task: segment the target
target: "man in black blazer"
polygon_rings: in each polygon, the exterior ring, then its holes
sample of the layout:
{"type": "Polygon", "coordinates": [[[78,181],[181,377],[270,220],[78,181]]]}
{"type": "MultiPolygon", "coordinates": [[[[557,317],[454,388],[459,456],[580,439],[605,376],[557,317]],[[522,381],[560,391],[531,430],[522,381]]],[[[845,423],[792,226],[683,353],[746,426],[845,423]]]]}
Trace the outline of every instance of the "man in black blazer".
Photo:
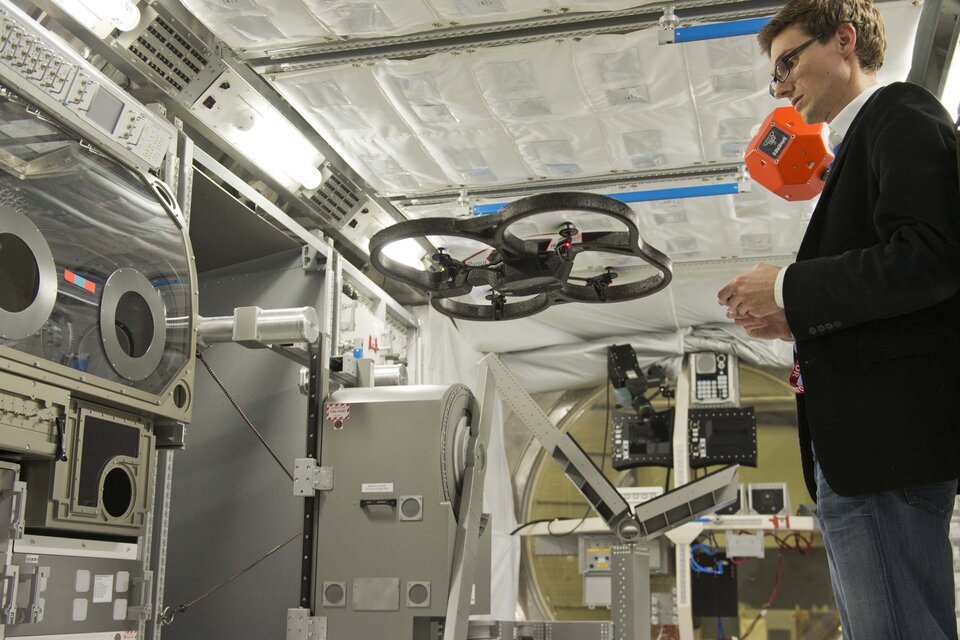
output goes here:
{"type": "Polygon", "coordinates": [[[731,281],[717,296],[729,316],[753,337],[788,340],[796,344],[795,384],[802,460],[807,486],[815,498],[845,639],[868,640],[957,638],[951,545],[947,536],[960,473],[960,211],[954,126],[935,97],[919,86],[899,82],[882,88],[875,79],[886,48],[883,22],[870,0],[791,0],[763,30],[758,40],[775,67],[771,94],[789,99],[808,123],[828,122],[838,153],[793,264],[784,269],[762,263],[731,281]]]}

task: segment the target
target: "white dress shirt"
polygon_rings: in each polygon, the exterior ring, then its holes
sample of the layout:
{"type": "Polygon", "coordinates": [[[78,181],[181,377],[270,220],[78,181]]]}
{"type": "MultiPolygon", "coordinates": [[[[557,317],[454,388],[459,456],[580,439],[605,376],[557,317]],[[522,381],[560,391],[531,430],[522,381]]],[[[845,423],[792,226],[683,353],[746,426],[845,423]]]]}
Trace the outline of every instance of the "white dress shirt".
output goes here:
{"type": "MultiPolygon", "coordinates": [[[[876,84],[866,89],[846,106],[840,112],[828,125],[830,131],[828,139],[830,146],[834,151],[840,145],[854,120],[870,97],[884,85],[876,84]]],[[[780,308],[784,308],[783,291],[785,274],[789,266],[780,269],[777,275],[774,287],[774,294],[775,302],[780,308]]]]}

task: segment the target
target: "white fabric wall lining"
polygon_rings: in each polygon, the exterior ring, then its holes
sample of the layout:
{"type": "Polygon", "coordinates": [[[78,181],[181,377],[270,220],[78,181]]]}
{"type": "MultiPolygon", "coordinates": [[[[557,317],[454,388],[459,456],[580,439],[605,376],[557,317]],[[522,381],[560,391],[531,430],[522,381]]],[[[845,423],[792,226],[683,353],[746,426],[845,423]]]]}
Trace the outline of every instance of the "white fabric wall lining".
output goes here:
{"type": "MultiPolygon", "coordinates": [[[[623,35],[597,35],[576,39],[554,40],[437,54],[410,61],[378,61],[362,66],[347,66],[271,75],[279,90],[366,180],[383,195],[408,195],[457,186],[483,186],[561,177],[590,176],[652,168],[686,167],[700,163],[736,161],[742,154],[752,126],[760,122],[776,103],[767,94],[769,65],[752,36],[668,46],[658,45],[657,29],[650,28],[623,35]],[[389,157],[394,168],[386,173],[374,170],[367,158],[378,153],[389,157]],[[318,85],[336,86],[335,99],[307,88],[318,85]]],[[[880,78],[886,82],[906,77],[921,7],[906,1],[880,4],[887,23],[890,53],[880,78]]]]}
{"type": "MultiPolygon", "coordinates": [[[[611,344],[633,344],[642,368],[657,363],[665,364],[672,376],[679,372],[683,354],[698,351],[719,351],[736,353],[748,361],[765,365],[784,366],[789,360],[790,346],[782,342],[774,343],[751,340],[729,324],[658,333],[646,332],[559,343],[552,347],[502,354],[502,359],[524,388],[531,393],[559,390],[602,384],[606,378],[606,349],[611,344]]],[[[512,620],[515,616],[519,582],[520,540],[509,534],[516,525],[511,471],[507,465],[503,434],[504,407],[498,397],[488,453],[488,464],[484,489],[484,509],[493,514],[491,615],[495,619],[512,620]]],[[[425,306],[414,308],[424,337],[423,362],[416,362],[425,383],[436,384],[462,383],[476,391],[476,365],[483,353],[472,347],[450,319],[425,306]]],[[[504,326],[476,322],[471,325],[484,333],[514,333],[518,328],[514,320],[509,325],[511,331],[501,331],[504,326]]]]}
{"type": "Polygon", "coordinates": [[[424,32],[445,28],[533,18],[569,13],[622,10],[654,2],[654,0],[581,0],[570,2],[554,0],[382,0],[378,3],[365,0],[298,0],[279,3],[266,0],[182,0],[184,4],[232,48],[260,51],[339,40],[345,37],[370,38],[424,32]]]}

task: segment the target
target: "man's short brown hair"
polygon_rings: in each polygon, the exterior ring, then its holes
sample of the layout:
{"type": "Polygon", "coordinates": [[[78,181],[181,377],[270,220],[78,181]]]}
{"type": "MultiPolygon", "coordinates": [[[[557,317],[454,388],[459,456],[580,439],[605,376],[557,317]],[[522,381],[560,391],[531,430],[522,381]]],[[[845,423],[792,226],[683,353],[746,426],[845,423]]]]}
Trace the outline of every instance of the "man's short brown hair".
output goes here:
{"type": "Polygon", "coordinates": [[[795,26],[811,37],[824,33],[824,39],[831,37],[843,22],[854,22],[857,33],[857,44],[856,51],[862,70],[869,72],[877,72],[882,66],[887,45],[884,23],[872,0],[790,0],[759,33],[758,40],[763,52],[769,56],[772,41],[786,29],[795,26]]]}

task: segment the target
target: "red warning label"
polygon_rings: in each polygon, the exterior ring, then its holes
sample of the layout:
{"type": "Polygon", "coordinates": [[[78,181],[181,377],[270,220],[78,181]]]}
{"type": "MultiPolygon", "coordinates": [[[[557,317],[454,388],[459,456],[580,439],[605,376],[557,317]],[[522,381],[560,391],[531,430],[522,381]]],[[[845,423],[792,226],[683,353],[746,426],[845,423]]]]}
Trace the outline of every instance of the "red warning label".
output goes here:
{"type": "Polygon", "coordinates": [[[334,403],[326,405],[326,419],[332,422],[334,430],[339,430],[343,428],[344,422],[350,418],[350,404],[346,403],[334,403]]]}

